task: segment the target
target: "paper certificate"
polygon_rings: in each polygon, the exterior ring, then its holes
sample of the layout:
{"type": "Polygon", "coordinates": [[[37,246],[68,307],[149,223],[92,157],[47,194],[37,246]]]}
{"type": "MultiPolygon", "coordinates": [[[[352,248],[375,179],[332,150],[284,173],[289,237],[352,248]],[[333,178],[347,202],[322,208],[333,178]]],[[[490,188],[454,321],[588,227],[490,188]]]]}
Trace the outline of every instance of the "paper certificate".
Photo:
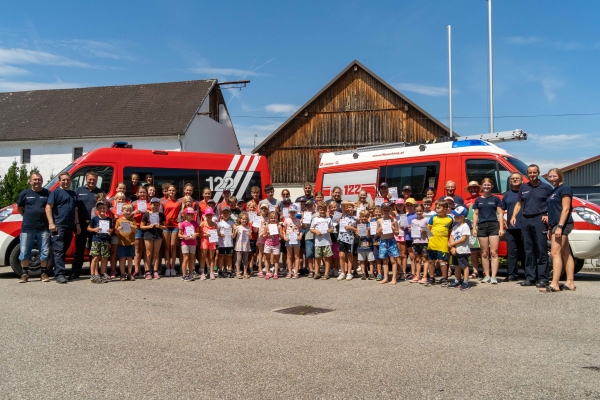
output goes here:
{"type": "Polygon", "coordinates": [[[305,213],[304,211],[302,223],[305,224],[310,224],[312,219],[312,213],[308,211],[306,211],[305,213]]]}
{"type": "Polygon", "coordinates": [[[400,214],[399,217],[399,221],[401,226],[405,228],[408,227],[408,223],[406,214],[400,214]]]}
{"type": "Polygon", "coordinates": [[[248,232],[247,230],[243,230],[241,233],[241,243],[246,244],[244,243],[248,243],[248,232]]]}
{"type": "Polygon", "coordinates": [[[289,218],[289,208],[284,208],[282,209],[283,217],[285,218],[289,218]]]}
{"type": "Polygon", "coordinates": [[[425,226],[421,229],[426,233],[428,237],[432,237],[433,235],[432,231],[426,226],[425,226]]]}
{"type": "Polygon", "coordinates": [[[186,226],[185,230],[186,236],[192,236],[195,232],[195,231],[194,227],[190,226],[186,226]]]}
{"type": "Polygon", "coordinates": [[[271,212],[276,211],[276,207],[273,205],[269,205],[269,211],[271,212]]]}
{"type": "Polygon", "coordinates": [[[396,200],[398,197],[398,192],[397,187],[389,187],[389,193],[391,197],[391,200],[396,200]]]}
{"type": "Polygon", "coordinates": [[[122,213],[122,208],[124,203],[117,203],[116,205],[117,211],[117,215],[121,215],[122,213]]]}
{"type": "Polygon", "coordinates": [[[358,236],[361,237],[367,236],[367,225],[365,224],[359,224],[358,227],[358,236]]]}
{"type": "Polygon", "coordinates": [[[340,220],[339,227],[339,233],[343,233],[347,232],[345,228],[347,224],[347,221],[345,220],[340,220]]]}
{"type": "Polygon", "coordinates": [[[288,236],[288,241],[290,245],[296,244],[299,242],[297,241],[298,235],[295,233],[290,233],[286,236],[288,236]]]}
{"type": "Polygon", "coordinates": [[[384,198],[380,197],[376,197],[375,200],[375,205],[377,206],[381,206],[384,202],[384,198]]]}
{"type": "Polygon", "coordinates": [[[376,235],[377,233],[377,223],[375,222],[371,222],[370,227],[370,234],[372,235],[376,235]]]}
{"type": "Polygon", "coordinates": [[[99,220],[99,233],[108,233],[108,231],[110,228],[110,221],[108,220],[99,220]]]}
{"type": "Polygon", "coordinates": [[[360,208],[359,206],[356,212],[356,217],[359,218],[360,216],[361,210],[362,212],[365,208],[364,206],[360,206],[360,208]]]}
{"type": "Polygon", "coordinates": [[[120,226],[120,229],[122,233],[130,233],[131,231],[131,226],[129,222],[122,222],[120,226]]]}
{"type": "Polygon", "coordinates": [[[158,213],[151,213],[149,216],[149,221],[151,225],[158,224],[160,223],[160,218],[158,213]]]}
{"type": "Polygon", "coordinates": [[[218,235],[216,230],[214,229],[210,230],[209,231],[209,243],[217,243],[218,241],[218,235]]]}
{"type": "Polygon", "coordinates": [[[147,208],[147,202],[144,200],[142,200],[137,202],[138,210],[139,211],[142,213],[146,212],[147,208]]]}
{"type": "Polygon", "coordinates": [[[232,247],[232,239],[231,237],[232,229],[229,225],[225,227],[222,227],[221,233],[224,235],[223,240],[223,247],[232,247]]]}
{"type": "Polygon", "coordinates": [[[341,218],[342,217],[342,213],[338,211],[337,211],[333,213],[332,221],[333,223],[337,223],[341,218]]]}
{"type": "Polygon", "coordinates": [[[258,216],[257,216],[252,219],[252,227],[256,228],[260,228],[262,224],[262,218],[258,216]]]}
{"type": "Polygon", "coordinates": [[[392,226],[392,221],[390,220],[383,220],[382,223],[382,233],[385,234],[391,234],[393,233],[392,226]]]}
{"type": "Polygon", "coordinates": [[[412,225],[411,226],[411,236],[413,239],[417,239],[421,238],[422,234],[421,233],[421,229],[420,225],[416,225],[414,224],[412,225]]]}
{"type": "Polygon", "coordinates": [[[255,218],[257,217],[257,213],[253,211],[248,211],[248,215],[249,221],[254,221],[254,217],[255,218]]]}
{"type": "Polygon", "coordinates": [[[327,223],[325,222],[323,222],[319,224],[318,229],[321,234],[322,235],[327,234],[329,228],[327,223]]]}
{"type": "Polygon", "coordinates": [[[277,235],[279,234],[278,225],[276,224],[270,224],[268,225],[269,233],[272,236],[277,235]]]}

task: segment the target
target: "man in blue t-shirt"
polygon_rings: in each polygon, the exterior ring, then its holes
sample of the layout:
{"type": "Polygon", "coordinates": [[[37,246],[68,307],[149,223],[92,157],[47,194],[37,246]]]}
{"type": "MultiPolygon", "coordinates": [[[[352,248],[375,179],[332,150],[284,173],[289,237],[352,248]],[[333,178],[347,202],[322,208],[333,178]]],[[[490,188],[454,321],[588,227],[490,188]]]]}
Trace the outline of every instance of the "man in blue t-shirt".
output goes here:
{"type": "Polygon", "coordinates": [[[513,172],[510,177],[511,189],[507,191],[503,194],[502,207],[506,213],[507,226],[505,232],[506,232],[507,252],[507,276],[504,280],[504,282],[518,281],[518,263],[521,262],[521,268],[525,268],[525,255],[522,237],[521,224],[522,215],[518,215],[514,225],[510,223],[511,219],[513,215],[515,206],[518,201],[518,194],[522,184],[522,175],[518,172],[513,172]]]}
{"type": "Polygon", "coordinates": [[[529,181],[521,186],[511,219],[509,224],[516,225],[518,214],[522,211],[521,227],[524,245],[526,262],[526,280],[520,285],[529,286],[545,287],[549,284],[548,271],[548,247],[547,243],[548,221],[546,200],[552,192],[552,186],[539,181],[539,167],[533,163],[527,170],[529,181]]]}
{"type": "Polygon", "coordinates": [[[456,182],[450,180],[446,182],[445,187],[446,194],[442,196],[438,199],[438,201],[445,200],[446,197],[450,197],[453,199],[455,206],[461,205],[465,205],[464,199],[456,194],[455,195],[456,187],[456,182]]]}
{"type": "Polygon", "coordinates": [[[73,237],[73,233],[80,234],[81,232],[77,213],[76,202],[77,197],[74,191],[70,190],[70,187],[72,179],[70,174],[65,172],[59,175],[60,186],[50,193],[46,207],[46,215],[49,225],[54,256],[54,279],[59,283],[67,283],[65,276],[66,271],[65,266],[66,253],[70,246],[73,237]]]}
{"type": "Polygon", "coordinates": [[[26,283],[29,278],[29,262],[34,245],[37,239],[38,248],[42,271],[41,279],[44,283],[49,281],[46,269],[49,256],[49,241],[48,222],[45,215],[45,209],[49,191],[42,187],[43,179],[41,174],[35,172],[30,175],[29,183],[31,187],[22,191],[17,200],[17,209],[22,218],[22,223],[20,237],[20,252],[19,259],[21,264],[22,274],[18,283],[26,283]]]}

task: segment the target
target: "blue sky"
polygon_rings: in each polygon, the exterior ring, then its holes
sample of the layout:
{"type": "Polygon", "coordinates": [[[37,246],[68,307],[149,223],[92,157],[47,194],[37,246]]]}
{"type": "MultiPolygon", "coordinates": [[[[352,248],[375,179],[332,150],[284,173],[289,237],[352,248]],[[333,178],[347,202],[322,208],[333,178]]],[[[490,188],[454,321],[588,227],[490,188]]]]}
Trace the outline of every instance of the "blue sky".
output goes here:
{"type": "MultiPolygon", "coordinates": [[[[214,78],[225,80],[251,79],[248,88],[226,92],[229,110],[244,152],[254,148],[254,134],[258,144],[355,58],[440,120],[448,124],[447,69],[447,25],[452,24],[453,42],[454,130],[461,135],[488,132],[487,25],[487,2],[483,0],[371,2],[337,1],[243,1],[209,2],[203,1],[135,2],[48,2],[36,1],[4,3],[0,16],[0,91],[131,84],[214,78]]],[[[531,134],[528,141],[503,145],[513,154],[527,162],[537,162],[544,170],[552,166],[563,166],[600,154],[600,81],[597,76],[600,63],[600,27],[596,22],[600,11],[600,2],[587,2],[495,0],[493,10],[495,131],[520,128],[531,134]],[[577,116],[554,116],[573,113],[599,115],[577,116]]]]}

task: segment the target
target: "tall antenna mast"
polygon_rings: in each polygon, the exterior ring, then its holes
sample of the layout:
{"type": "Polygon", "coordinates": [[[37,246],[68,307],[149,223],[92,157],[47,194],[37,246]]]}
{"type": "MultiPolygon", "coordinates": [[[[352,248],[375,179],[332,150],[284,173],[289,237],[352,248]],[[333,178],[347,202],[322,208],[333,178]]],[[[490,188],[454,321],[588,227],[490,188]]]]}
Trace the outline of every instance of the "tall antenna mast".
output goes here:
{"type": "Polygon", "coordinates": [[[447,25],[448,33],[448,62],[449,84],[449,128],[450,132],[449,136],[452,137],[453,135],[453,117],[452,94],[452,58],[451,35],[451,25],[447,25]]]}
{"type": "Polygon", "coordinates": [[[490,133],[494,133],[494,117],[493,94],[493,69],[492,46],[492,0],[487,0],[488,4],[488,36],[489,58],[489,104],[490,108],[489,112],[490,124],[490,133]]]}

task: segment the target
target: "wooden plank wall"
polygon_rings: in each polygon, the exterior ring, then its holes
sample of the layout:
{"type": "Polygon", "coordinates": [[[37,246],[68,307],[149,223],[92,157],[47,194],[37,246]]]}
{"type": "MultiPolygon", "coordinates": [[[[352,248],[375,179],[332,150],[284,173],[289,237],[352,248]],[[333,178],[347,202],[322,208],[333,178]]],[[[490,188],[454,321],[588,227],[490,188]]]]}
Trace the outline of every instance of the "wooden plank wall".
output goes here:
{"type": "Polygon", "coordinates": [[[400,97],[363,69],[359,67],[357,71],[350,70],[309,105],[281,131],[265,145],[260,153],[267,157],[271,172],[272,182],[278,184],[301,184],[306,181],[315,182],[318,165],[316,155],[318,150],[325,149],[332,151],[346,150],[364,146],[405,141],[410,142],[428,140],[447,135],[447,131],[408,104],[400,97]]]}

